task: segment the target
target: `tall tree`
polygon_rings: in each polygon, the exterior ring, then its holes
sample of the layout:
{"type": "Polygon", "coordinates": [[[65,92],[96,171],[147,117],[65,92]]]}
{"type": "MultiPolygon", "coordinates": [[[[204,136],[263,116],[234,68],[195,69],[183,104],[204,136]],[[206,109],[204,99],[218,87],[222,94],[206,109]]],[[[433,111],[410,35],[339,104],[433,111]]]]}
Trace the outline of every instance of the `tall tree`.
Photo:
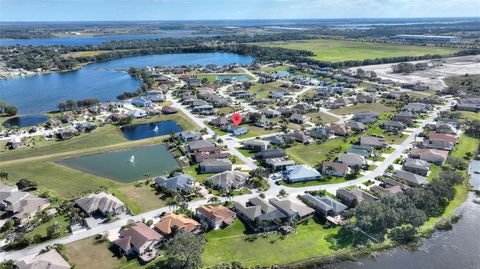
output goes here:
{"type": "Polygon", "coordinates": [[[165,254],[168,259],[168,264],[170,268],[192,269],[201,268],[202,264],[201,256],[204,250],[205,240],[199,236],[192,233],[186,232],[179,232],[169,241],[167,242],[165,254]]]}

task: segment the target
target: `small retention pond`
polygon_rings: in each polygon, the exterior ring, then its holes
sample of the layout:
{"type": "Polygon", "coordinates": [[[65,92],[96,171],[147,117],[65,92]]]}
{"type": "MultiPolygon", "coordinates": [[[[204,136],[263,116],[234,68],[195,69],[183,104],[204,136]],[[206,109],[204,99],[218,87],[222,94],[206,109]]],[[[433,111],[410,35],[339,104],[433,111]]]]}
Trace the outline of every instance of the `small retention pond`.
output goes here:
{"type": "Polygon", "coordinates": [[[121,128],[123,135],[129,140],[138,140],[160,136],[179,132],[183,130],[181,126],[174,121],[161,121],[159,122],[155,122],[143,124],[131,125],[121,128]]]}
{"type": "Polygon", "coordinates": [[[3,126],[8,128],[13,126],[17,126],[22,128],[25,127],[29,127],[33,126],[47,122],[49,118],[47,116],[41,115],[27,115],[25,116],[18,116],[11,118],[7,120],[2,124],[3,126]]]}
{"type": "Polygon", "coordinates": [[[145,178],[146,173],[150,177],[162,175],[166,172],[171,172],[180,166],[165,146],[161,144],[146,147],[142,147],[123,150],[103,153],[62,160],[59,163],[66,166],[102,177],[109,178],[124,183],[133,182],[145,178]]]}

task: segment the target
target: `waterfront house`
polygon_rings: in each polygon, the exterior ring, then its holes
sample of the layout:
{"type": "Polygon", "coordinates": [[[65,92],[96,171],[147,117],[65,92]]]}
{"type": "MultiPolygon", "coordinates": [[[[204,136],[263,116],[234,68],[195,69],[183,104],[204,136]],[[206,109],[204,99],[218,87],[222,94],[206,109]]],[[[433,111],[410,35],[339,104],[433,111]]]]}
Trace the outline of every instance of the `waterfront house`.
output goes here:
{"type": "Polygon", "coordinates": [[[46,199],[37,197],[29,194],[23,198],[14,203],[10,204],[5,210],[11,217],[16,225],[23,225],[29,221],[32,220],[35,215],[39,212],[45,209],[49,204],[46,199]]]}
{"type": "Polygon", "coordinates": [[[346,188],[341,188],[336,191],[336,198],[338,198],[341,202],[350,207],[354,207],[364,201],[374,201],[378,199],[374,196],[356,187],[352,189],[346,188]]]}
{"type": "Polygon", "coordinates": [[[286,216],[291,221],[297,222],[305,219],[312,216],[315,212],[315,210],[311,208],[300,202],[295,202],[287,198],[283,199],[279,199],[276,197],[268,200],[271,205],[272,205],[286,216]]]}
{"type": "Polygon", "coordinates": [[[192,192],[195,188],[195,178],[189,175],[181,173],[175,173],[174,176],[167,178],[163,176],[160,176],[155,179],[155,184],[157,188],[164,188],[171,192],[176,193],[181,193],[188,194],[192,192]]]}
{"type": "Polygon", "coordinates": [[[148,100],[149,99],[139,98],[135,98],[131,100],[132,105],[139,107],[147,107],[152,106],[152,101],[148,100]]]}
{"type": "Polygon", "coordinates": [[[232,170],[232,162],[228,159],[205,159],[200,162],[199,169],[200,169],[200,173],[219,173],[232,170]]]}
{"type": "Polygon", "coordinates": [[[192,161],[192,162],[197,163],[201,162],[204,160],[214,160],[227,159],[230,157],[230,153],[222,151],[222,148],[218,147],[211,147],[207,148],[204,148],[196,150],[191,157],[192,161]]]}
{"type": "Polygon", "coordinates": [[[74,127],[73,126],[69,126],[67,127],[61,128],[57,130],[57,135],[58,139],[62,140],[66,140],[70,139],[74,136],[75,136],[79,134],[78,130],[74,127]]]}
{"type": "Polygon", "coordinates": [[[325,195],[321,196],[315,196],[307,193],[300,196],[300,199],[309,206],[315,209],[318,214],[324,217],[335,217],[341,215],[348,207],[340,202],[330,197],[325,195]]]}
{"type": "Polygon", "coordinates": [[[196,152],[202,149],[210,148],[214,148],[215,146],[215,144],[207,140],[196,140],[188,142],[188,146],[187,147],[189,152],[196,152]]]}
{"type": "Polygon", "coordinates": [[[174,114],[178,112],[179,111],[175,108],[171,106],[163,106],[162,109],[162,114],[174,114]]]}
{"type": "Polygon", "coordinates": [[[201,139],[201,134],[197,131],[183,131],[178,134],[178,137],[180,141],[187,142],[199,140],[201,139]]]}
{"type": "Polygon", "coordinates": [[[75,205],[81,209],[90,216],[94,215],[99,214],[103,216],[111,215],[115,215],[126,212],[127,208],[124,203],[117,198],[111,194],[104,192],[94,193],[75,200],[75,205]]]}

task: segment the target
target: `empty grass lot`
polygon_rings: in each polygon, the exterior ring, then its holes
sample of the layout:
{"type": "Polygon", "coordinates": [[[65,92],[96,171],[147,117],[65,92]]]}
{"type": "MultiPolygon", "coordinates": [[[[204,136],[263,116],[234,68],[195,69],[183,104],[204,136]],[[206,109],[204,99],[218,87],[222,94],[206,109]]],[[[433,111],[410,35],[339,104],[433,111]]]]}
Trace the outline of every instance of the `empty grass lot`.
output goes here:
{"type": "Polygon", "coordinates": [[[361,103],[355,105],[349,106],[342,108],[330,110],[332,111],[330,112],[340,115],[354,114],[367,111],[367,112],[371,112],[382,113],[395,111],[395,108],[386,106],[384,104],[378,103],[369,104],[367,103],[361,103]]]}
{"type": "Polygon", "coordinates": [[[255,94],[255,98],[258,99],[267,98],[270,93],[273,92],[277,91],[282,83],[283,82],[279,82],[275,81],[276,82],[271,82],[263,84],[262,83],[258,83],[249,89],[249,92],[255,94]]]}
{"type": "Polygon", "coordinates": [[[206,235],[208,242],[205,247],[205,251],[203,254],[204,267],[209,267],[224,262],[240,261],[245,266],[253,267],[257,265],[266,266],[276,264],[282,264],[296,261],[316,256],[323,256],[333,254],[335,251],[329,248],[330,244],[325,240],[325,236],[337,233],[339,228],[325,229],[313,220],[310,220],[307,225],[299,224],[297,228],[297,233],[288,235],[284,239],[277,233],[271,233],[264,237],[260,236],[251,240],[245,240],[250,237],[244,233],[245,228],[242,222],[236,220],[231,226],[224,229],[210,232],[206,235]]]}
{"type": "Polygon", "coordinates": [[[326,159],[326,154],[331,150],[337,147],[341,147],[341,152],[345,151],[351,144],[339,139],[335,139],[333,140],[328,140],[327,142],[319,144],[309,144],[311,145],[298,144],[286,149],[286,153],[297,163],[304,163],[313,166],[322,162],[326,159]]]}
{"type": "Polygon", "coordinates": [[[360,60],[395,57],[410,56],[419,56],[431,54],[447,55],[451,55],[460,50],[459,49],[449,48],[444,48],[429,46],[419,46],[403,45],[379,43],[364,42],[340,40],[330,40],[318,39],[316,40],[307,40],[280,42],[256,43],[258,45],[272,47],[277,47],[296,50],[304,50],[313,52],[316,55],[309,58],[322,61],[339,62],[353,60],[360,60]]]}

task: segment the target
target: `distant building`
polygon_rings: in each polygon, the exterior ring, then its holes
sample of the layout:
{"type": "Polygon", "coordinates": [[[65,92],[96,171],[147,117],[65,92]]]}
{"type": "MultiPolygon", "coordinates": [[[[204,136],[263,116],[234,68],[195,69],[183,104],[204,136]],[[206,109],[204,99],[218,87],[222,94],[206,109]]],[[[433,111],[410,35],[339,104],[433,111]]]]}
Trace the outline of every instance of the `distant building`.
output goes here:
{"type": "Polygon", "coordinates": [[[425,35],[413,35],[403,34],[401,35],[396,35],[392,37],[393,40],[408,41],[425,41],[429,42],[448,43],[457,43],[461,41],[461,38],[457,36],[445,36],[425,35]]]}

